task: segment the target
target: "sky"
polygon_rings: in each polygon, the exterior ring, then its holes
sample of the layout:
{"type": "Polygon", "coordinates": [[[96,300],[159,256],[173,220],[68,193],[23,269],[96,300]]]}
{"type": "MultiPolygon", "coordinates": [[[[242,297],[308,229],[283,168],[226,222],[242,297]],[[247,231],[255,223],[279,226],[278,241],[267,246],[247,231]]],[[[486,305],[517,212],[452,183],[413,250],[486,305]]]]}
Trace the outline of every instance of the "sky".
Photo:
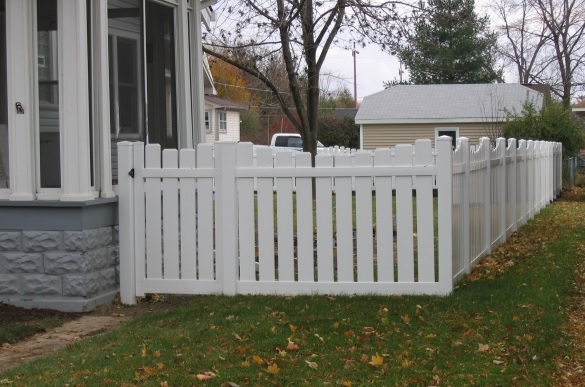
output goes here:
{"type": "MultiPolygon", "coordinates": [[[[383,82],[395,79],[399,79],[399,63],[396,57],[381,51],[376,45],[369,45],[364,48],[355,48],[359,52],[356,57],[356,71],[357,95],[358,103],[362,101],[364,97],[378,92],[384,90],[383,82]]],[[[331,83],[337,82],[339,85],[347,87],[353,96],[354,90],[354,72],[352,52],[338,47],[332,47],[329,51],[322,69],[322,73],[331,73],[336,76],[332,79],[331,83]]]]}

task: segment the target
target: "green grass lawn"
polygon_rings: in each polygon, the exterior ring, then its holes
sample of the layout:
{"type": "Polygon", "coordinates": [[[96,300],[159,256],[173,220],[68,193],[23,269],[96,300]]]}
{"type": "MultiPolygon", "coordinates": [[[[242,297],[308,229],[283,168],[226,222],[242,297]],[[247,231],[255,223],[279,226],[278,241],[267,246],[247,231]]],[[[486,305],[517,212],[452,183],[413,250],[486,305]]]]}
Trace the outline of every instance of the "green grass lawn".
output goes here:
{"type": "Polygon", "coordinates": [[[212,386],[275,385],[389,386],[432,385],[472,386],[549,385],[554,382],[555,360],[567,354],[567,339],[561,331],[574,287],[574,268],[585,256],[585,202],[582,196],[573,201],[562,200],[551,205],[490,257],[448,297],[383,297],[379,296],[349,297],[326,296],[288,297],[251,296],[194,296],[175,310],[145,315],[110,333],[79,342],[56,354],[0,375],[0,381],[16,386],[68,386],[135,385],[161,386],[208,385],[212,386]]]}

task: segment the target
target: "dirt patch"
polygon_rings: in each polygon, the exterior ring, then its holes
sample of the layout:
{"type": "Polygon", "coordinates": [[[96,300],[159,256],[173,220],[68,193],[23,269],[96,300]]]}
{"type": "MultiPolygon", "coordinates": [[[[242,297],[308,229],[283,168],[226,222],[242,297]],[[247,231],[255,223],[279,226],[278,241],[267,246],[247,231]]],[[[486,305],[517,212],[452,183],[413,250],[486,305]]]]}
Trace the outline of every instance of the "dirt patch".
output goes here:
{"type": "Polygon", "coordinates": [[[156,311],[168,310],[188,301],[192,297],[182,296],[170,296],[160,297],[156,295],[152,298],[145,300],[133,306],[124,306],[116,302],[110,305],[100,305],[94,311],[87,313],[67,313],[44,309],[24,309],[0,303],[0,323],[7,324],[21,322],[29,322],[33,323],[41,318],[58,317],[68,321],[62,325],[37,334],[15,343],[0,343],[0,373],[19,365],[55,352],[79,340],[107,332],[128,322],[138,316],[156,311]]]}

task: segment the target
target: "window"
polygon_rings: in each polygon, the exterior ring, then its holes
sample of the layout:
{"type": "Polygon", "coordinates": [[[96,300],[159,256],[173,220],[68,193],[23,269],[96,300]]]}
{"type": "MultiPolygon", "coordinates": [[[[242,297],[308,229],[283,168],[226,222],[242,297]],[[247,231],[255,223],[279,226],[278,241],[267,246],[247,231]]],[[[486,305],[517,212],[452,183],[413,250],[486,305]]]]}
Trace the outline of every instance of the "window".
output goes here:
{"type": "Polygon", "coordinates": [[[218,113],[218,117],[219,131],[222,132],[227,132],[227,115],[226,111],[219,111],[218,113]]]}
{"type": "Polygon", "coordinates": [[[39,158],[40,188],[61,188],[60,124],[59,109],[59,81],[58,48],[57,43],[58,39],[57,0],[37,0],[37,55],[45,58],[44,62],[37,65],[39,134],[38,139],[39,158]]]}
{"type": "Polygon", "coordinates": [[[0,0],[0,189],[9,188],[9,156],[8,137],[7,100],[7,92],[6,39],[5,6],[5,0],[0,0]]]}
{"type": "Polygon", "coordinates": [[[163,148],[178,148],[175,51],[175,31],[174,8],[151,0],[108,0],[108,34],[110,102],[110,129],[112,140],[112,173],[114,185],[117,181],[117,142],[127,140],[142,140],[148,143],[158,143],[163,148]]]}
{"type": "Polygon", "coordinates": [[[211,126],[210,117],[210,113],[209,111],[205,111],[205,127],[206,133],[211,133],[211,126]]]}
{"type": "Polygon", "coordinates": [[[457,139],[459,136],[459,128],[435,128],[435,145],[437,139],[442,136],[450,136],[452,139],[452,145],[454,149],[456,146],[457,139]]]}

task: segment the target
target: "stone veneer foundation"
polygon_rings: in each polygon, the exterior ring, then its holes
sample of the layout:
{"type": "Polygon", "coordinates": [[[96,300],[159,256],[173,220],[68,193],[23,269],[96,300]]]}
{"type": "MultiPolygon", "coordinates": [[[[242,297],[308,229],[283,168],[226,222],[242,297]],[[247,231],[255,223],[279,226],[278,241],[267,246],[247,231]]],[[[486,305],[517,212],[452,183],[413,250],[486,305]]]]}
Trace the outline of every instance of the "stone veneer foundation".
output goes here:
{"type": "Polygon", "coordinates": [[[56,203],[40,203],[25,205],[19,208],[20,219],[13,218],[17,214],[10,211],[16,208],[8,203],[0,203],[0,302],[26,307],[41,307],[76,312],[93,310],[96,305],[111,302],[119,291],[119,254],[118,231],[116,212],[117,202],[110,200],[102,200],[88,203],[70,204],[61,207],[56,203]],[[11,229],[15,224],[19,229],[11,229]]]}

